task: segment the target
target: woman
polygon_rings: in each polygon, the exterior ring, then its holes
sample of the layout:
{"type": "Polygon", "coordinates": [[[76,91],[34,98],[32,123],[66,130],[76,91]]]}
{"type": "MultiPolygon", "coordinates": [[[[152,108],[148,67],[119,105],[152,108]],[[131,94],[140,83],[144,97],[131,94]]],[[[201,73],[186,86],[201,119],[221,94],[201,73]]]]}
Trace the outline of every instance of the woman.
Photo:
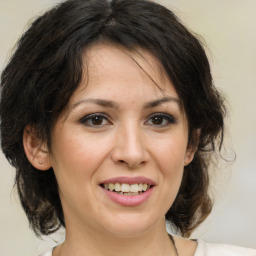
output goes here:
{"type": "Polygon", "coordinates": [[[92,255],[192,255],[256,255],[254,250],[228,246],[214,245],[170,235],[166,232],[165,221],[169,222],[183,237],[189,237],[192,232],[211,212],[212,203],[208,194],[209,178],[208,169],[212,154],[220,150],[223,142],[225,109],[222,97],[213,85],[208,60],[200,43],[178,20],[171,11],[155,3],[139,0],[108,1],[68,0],[37,19],[19,41],[16,51],[2,74],[1,81],[2,88],[0,109],[1,117],[1,139],[3,152],[16,170],[16,183],[23,208],[35,233],[39,235],[51,234],[64,225],[66,232],[65,241],[41,256],[92,255]]]}

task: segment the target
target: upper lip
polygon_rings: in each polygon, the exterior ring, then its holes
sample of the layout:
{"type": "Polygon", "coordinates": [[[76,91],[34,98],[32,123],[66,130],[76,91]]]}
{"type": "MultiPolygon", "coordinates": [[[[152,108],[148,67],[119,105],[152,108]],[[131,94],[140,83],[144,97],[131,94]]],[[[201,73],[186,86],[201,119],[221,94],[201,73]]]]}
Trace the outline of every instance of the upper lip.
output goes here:
{"type": "Polygon", "coordinates": [[[119,183],[132,185],[133,184],[141,184],[139,183],[151,185],[156,185],[156,183],[152,180],[149,178],[141,176],[133,177],[124,176],[122,177],[116,177],[105,180],[100,183],[101,184],[106,184],[113,183],[111,184],[119,183]]]}

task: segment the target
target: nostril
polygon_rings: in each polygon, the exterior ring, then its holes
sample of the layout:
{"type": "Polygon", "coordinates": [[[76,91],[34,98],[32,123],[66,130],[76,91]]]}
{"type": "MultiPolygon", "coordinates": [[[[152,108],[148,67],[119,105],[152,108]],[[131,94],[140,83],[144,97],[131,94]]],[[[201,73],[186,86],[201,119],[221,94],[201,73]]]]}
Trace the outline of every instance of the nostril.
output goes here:
{"type": "Polygon", "coordinates": [[[123,160],[122,160],[117,161],[121,164],[127,164],[127,162],[123,160]]]}

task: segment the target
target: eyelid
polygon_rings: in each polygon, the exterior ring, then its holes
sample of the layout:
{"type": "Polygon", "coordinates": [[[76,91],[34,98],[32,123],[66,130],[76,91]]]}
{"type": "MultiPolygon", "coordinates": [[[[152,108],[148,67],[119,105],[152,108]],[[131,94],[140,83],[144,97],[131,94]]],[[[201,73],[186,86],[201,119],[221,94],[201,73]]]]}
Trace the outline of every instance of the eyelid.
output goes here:
{"type": "Polygon", "coordinates": [[[111,124],[111,121],[110,121],[108,116],[104,113],[98,112],[100,113],[94,113],[88,114],[79,119],[79,122],[86,126],[89,127],[101,128],[102,127],[106,125],[107,124],[99,125],[90,125],[88,124],[86,125],[86,122],[94,117],[101,117],[108,121],[108,124],[107,125],[111,124]]]}
{"type": "Polygon", "coordinates": [[[159,116],[163,118],[169,122],[167,125],[157,125],[151,124],[152,126],[161,127],[165,127],[172,124],[177,124],[178,122],[178,121],[173,115],[161,112],[157,112],[152,114],[147,118],[146,122],[147,122],[152,118],[156,116],[159,116]]]}
{"type": "MultiPolygon", "coordinates": [[[[100,112],[96,112],[98,113],[93,113],[85,115],[81,118],[80,117],[79,122],[85,126],[95,128],[101,128],[107,125],[111,125],[112,123],[108,115],[104,113],[100,112]],[[89,122],[95,117],[100,117],[102,118],[104,123],[102,124],[94,124],[89,122]]],[[[166,127],[170,125],[175,124],[177,123],[177,119],[171,114],[162,112],[157,112],[149,115],[146,119],[145,124],[147,125],[154,126],[159,128],[166,127]],[[158,117],[163,118],[163,121],[165,121],[165,124],[158,124],[150,123],[154,117],[158,117]]]]}

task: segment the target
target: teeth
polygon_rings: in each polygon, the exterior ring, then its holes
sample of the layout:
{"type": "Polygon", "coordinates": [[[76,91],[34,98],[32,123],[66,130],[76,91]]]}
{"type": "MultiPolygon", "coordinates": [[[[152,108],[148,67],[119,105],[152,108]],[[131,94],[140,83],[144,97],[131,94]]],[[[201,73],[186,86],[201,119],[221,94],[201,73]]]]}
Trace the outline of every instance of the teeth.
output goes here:
{"type": "Polygon", "coordinates": [[[121,188],[121,185],[118,183],[116,183],[115,186],[115,191],[119,192],[119,191],[123,190],[121,188]]]}
{"type": "Polygon", "coordinates": [[[130,191],[135,193],[139,191],[138,188],[138,184],[132,184],[130,187],[130,191]]]}
{"type": "Polygon", "coordinates": [[[130,185],[126,184],[121,184],[121,191],[124,192],[130,192],[130,185]]]}
{"type": "Polygon", "coordinates": [[[109,185],[109,190],[112,191],[115,189],[115,185],[111,183],[109,185]]]}
{"type": "Polygon", "coordinates": [[[127,195],[125,196],[134,195],[132,196],[137,195],[138,195],[144,192],[135,192],[137,193],[130,192],[126,193],[128,192],[115,192],[121,195],[127,195]]]}
{"type": "Polygon", "coordinates": [[[109,184],[104,184],[104,188],[108,190],[109,188],[109,184]]]}
{"type": "Polygon", "coordinates": [[[118,183],[112,184],[114,183],[110,183],[108,184],[104,184],[104,188],[111,191],[119,192],[119,194],[132,195],[139,194],[139,192],[147,191],[149,189],[150,185],[146,184],[141,184],[143,183],[137,184],[133,184],[131,185],[123,183],[123,184],[118,183]]]}

